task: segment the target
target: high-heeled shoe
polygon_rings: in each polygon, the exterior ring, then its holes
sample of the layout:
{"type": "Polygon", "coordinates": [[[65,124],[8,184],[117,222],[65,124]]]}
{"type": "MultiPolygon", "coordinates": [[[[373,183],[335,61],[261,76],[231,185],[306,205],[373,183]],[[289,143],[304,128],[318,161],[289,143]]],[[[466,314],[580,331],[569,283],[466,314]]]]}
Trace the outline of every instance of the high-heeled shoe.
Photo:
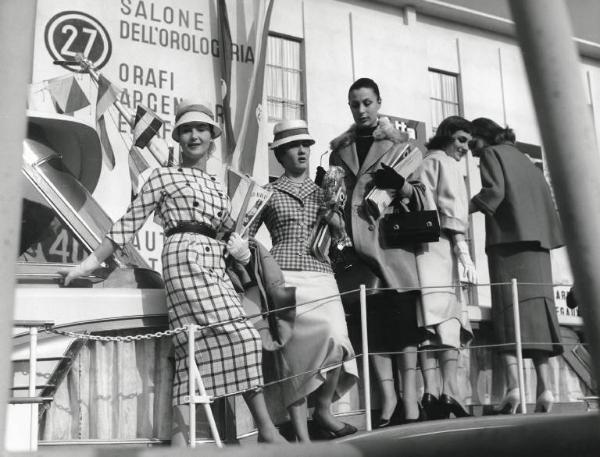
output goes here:
{"type": "Polygon", "coordinates": [[[322,423],[318,415],[313,415],[313,420],[314,426],[315,431],[320,439],[329,440],[343,437],[357,432],[357,428],[350,424],[343,422],[342,428],[335,430],[331,430],[326,424],[322,423]]]}
{"type": "Polygon", "coordinates": [[[540,412],[545,413],[551,411],[554,401],[554,397],[552,391],[548,390],[544,390],[537,398],[536,402],[535,413],[540,412]]]}
{"type": "Polygon", "coordinates": [[[422,422],[426,420],[427,420],[427,418],[423,408],[421,404],[419,402],[418,404],[418,408],[419,414],[417,418],[413,419],[409,419],[405,418],[400,421],[399,425],[405,424],[409,424],[418,422],[422,422]]]}
{"type": "Polygon", "coordinates": [[[520,396],[518,388],[514,388],[507,392],[499,405],[494,407],[493,410],[494,414],[515,414],[517,409],[520,404],[520,396]]]}
{"type": "Polygon", "coordinates": [[[426,420],[435,420],[443,418],[444,414],[440,402],[438,398],[432,394],[425,392],[423,395],[421,402],[424,412],[426,420]]]}
{"type": "Polygon", "coordinates": [[[439,400],[446,413],[445,417],[449,418],[450,413],[454,414],[455,417],[459,418],[468,417],[472,416],[461,404],[452,397],[446,394],[442,394],[439,400]]]}

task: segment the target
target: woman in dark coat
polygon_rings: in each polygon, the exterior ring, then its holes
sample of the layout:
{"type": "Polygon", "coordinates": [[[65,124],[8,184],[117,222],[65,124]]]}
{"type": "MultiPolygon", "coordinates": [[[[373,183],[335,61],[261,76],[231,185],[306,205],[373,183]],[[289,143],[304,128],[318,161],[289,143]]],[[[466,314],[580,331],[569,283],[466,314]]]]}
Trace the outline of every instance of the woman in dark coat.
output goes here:
{"type": "Polygon", "coordinates": [[[390,190],[395,193],[397,199],[404,199],[414,210],[422,199],[425,186],[408,175],[403,176],[387,165],[401,156],[401,163],[411,161],[415,171],[422,161],[422,152],[401,132],[395,128],[387,118],[378,116],[381,100],[378,85],[370,78],[360,78],[349,87],[348,101],[355,123],[345,132],[331,142],[330,164],[344,168],[347,198],[344,214],[346,227],[354,245],[357,254],[373,273],[380,278],[384,287],[397,289],[370,296],[368,305],[371,312],[369,319],[369,345],[372,352],[380,353],[372,356],[382,399],[382,411],[378,426],[383,428],[389,424],[398,400],[394,388],[393,359],[398,358],[403,389],[404,421],[416,421],[420,416],[416,388],[417,345],[424,339],[424,333],[417,325],[416,309],[420,294],[415,252],[418,244],[409,242],[398,248],[383,247],[380,226],[381,217],[372,216],[365,206],[365,197],[373,187],[390,190]],[[393,355],[402,352],[400,356],[393,355]]]}
{"type": "MultiPolygon", "coordinates": [[[[490,119],[480,118],[474,120],[471,147],[474,156],[479,156],[482,190],[471,199],[470,211],[482,211],[486,217],[486,249],[491,283],[504,283],[516,278],[520,284],[518,288],[523,355],[532,359],[537,373],[537,394],[536,411],[547,412],[552,407],[553,396],[550,386],[549,357],[561,354],[560,334],[553,297],[550,250],[563,245],[559,221],[548,186],[541,170],[536,167],[529,158],[515,147],[515,134],[510,128],[503,128],[490,119]]],[[[510,285],[492,286],[492,319],[497,344],[515,343],[515,336],[512,308],[512,294],[510,285]]],[[[514,413],[519,403],[517,363],[513,347],[507,347],[502,353],[507,375],[507,392],[500,405],[500,412],[514,413]]]]}

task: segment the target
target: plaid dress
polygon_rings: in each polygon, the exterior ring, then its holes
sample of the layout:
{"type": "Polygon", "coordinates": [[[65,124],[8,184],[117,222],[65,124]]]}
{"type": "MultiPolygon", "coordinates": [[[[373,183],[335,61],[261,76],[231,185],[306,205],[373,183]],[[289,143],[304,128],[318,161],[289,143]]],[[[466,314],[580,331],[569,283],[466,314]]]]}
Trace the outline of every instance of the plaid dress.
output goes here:
{"type": "MultiPolygon", "coordinates": [[[[194,233],[177,233],[165,239],[162,254],[163,276],[166,286],[168,313],[170,329],[190,324],[207,325],[245,316],[239,297],[225,271],[224,244],[212,238],[194,233]]],[[[217,229],[225,219],[229,217],[230,202],[226,193],[214,177],[196,168],[156,168],[152,173],[123,217],[114,224],[107,237],[120,246],[128,242],[143,225],[153,211],[160,217],[164,230],[174,228],[179,222],[201,222],[217,229]]],[[[196,361],[208,394],[216,397],[258,387],[262,384],[261,357],[262,348],[259,334],[250,322],[235,322],[196,332],[196,361]]],[[[173,404],[182,404],[188,391],[187,334],[183,332],[174,336],[175,356],[175,374],[173,386],[173,404]]]]}

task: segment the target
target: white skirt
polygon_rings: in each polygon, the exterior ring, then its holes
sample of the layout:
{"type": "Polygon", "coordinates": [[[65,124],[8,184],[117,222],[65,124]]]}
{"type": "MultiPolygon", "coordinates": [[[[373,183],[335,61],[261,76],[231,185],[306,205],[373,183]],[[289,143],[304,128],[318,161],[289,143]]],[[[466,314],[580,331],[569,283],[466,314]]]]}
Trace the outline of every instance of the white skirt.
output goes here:
{"type": "Polygon", "coordinates": [[[358,374],[354,351],[349,340],[345,316],[336,281],[332,274],[309,271],[298,271],[284,270],[285,286],[296,286],[296,298],[297,308],[292,337],[279,352],[280,376],[285,377],[302,374],[282,383],[282,395],[286,407],[313,392],[325,381],[327,371],[341,366],[341,371],[334,398],[338,399],[356,383],[358,374]]]}

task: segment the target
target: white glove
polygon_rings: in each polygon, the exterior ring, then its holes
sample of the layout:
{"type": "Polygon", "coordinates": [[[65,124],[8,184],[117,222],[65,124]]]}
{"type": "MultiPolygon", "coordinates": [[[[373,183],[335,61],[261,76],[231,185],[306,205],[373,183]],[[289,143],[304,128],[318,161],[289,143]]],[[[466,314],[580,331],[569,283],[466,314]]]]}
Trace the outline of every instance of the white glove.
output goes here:
{"type": "Polygon", "coordinates": [[[251,253],[248,244],[248,240],[244,239],[237,233],[233,232],[230,237],[227,243],[227,249],[229,253],[232,257],[243,265],[247,265],[251,258],[251,253]]]}
{"type": "Polygon", "coordinates": [[[456,254],[461,268],[462,268],[461,274],[461,278],[465,278],[466,282],[476,284],[478,280],[477,276],[477,272],[474,264],[470,256],[468,246],[466,241],[462,240],[456,242],[455,249],[456,254]]]}
{"type": "Polygon", "coordinates": [[[68,286],[70,282],[77,278],[90,275],[93,271],[99,268],[101,264],[95,254],[92,253],[74,268],[69,270],[61,271],[60,273],[66,274],[64,281],[64,285],[68,286]]]}

